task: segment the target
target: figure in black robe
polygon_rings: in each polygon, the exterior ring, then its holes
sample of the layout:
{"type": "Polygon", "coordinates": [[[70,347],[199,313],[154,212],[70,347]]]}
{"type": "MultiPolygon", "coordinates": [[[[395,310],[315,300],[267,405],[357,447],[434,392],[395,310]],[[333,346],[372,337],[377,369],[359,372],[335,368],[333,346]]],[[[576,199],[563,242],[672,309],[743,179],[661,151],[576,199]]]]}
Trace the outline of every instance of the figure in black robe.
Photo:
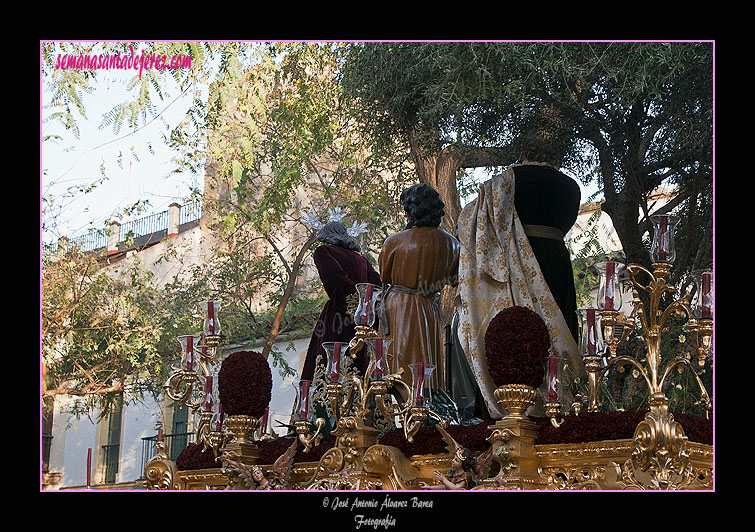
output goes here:
{"type": "Polygon", "coordinates": [[[578,342],[579,322],[576,312],[576,293],[570,256],[563,239],[575,222],[578,215],[582,191],[576,181],[550,165],[525,162],[514,166],[515,180],[514,205],[523,228],[549,288],[561,311],[574,338],[578,342]]]}

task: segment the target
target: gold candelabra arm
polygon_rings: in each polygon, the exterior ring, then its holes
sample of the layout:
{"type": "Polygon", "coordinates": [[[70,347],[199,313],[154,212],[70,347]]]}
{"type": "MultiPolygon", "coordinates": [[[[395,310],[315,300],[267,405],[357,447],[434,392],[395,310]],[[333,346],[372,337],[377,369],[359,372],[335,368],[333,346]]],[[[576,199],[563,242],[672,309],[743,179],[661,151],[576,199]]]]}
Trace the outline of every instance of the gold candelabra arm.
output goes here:
{"type": "Polygon", "coordinates": [[[653,273],[642,266],[635,264],[629,264],[627,267],[631,281],[634,287],[633,292],[633,302],[636,312],[640,318],[643,327],[647,330],[651,331],[657,328],[659,323],[663,323],[668,315],[665,311],[661,322],[658,321],[657,311],[660,307],[661,300],[666,293],[671,293],[676,289],[667,283],[670,276],[670,265],[663,263],[655,263],[653,273]],[[646,312],[645,306],[642,302],[637,291],[637,287],[649,295],[649,308],[650,312],[646,312]],[[641,272],[645,273],[650,279],[648,283],[644,286],[637,278],[637,274],[641,272]]]}
{"type": "Polygon", "coordinates": [[[671,375],[672,371],[678,368],[680,372],[685,368],[689,369],[694,378],[699,390],[701,394],[701,404],[706,409],[706,417],[712,409],[712,402],[703,382],[699,377],[687,355],[682,355],[675,358],[671,363],[667,365],[661,378],[658,387],[659,391],[662,391],[666,383],[666,379],[671,375]]]}
{"type": "Polygon", "coordinates": [[[686,316],[690,316],[689,303],[689,293],[684,296],[670,303],[658,319],[657,327],[662,328],[671,316],[681,317],[686,316]]]}
{"type": "Polygon", "coordinates": [[[204,387],[198,374],[192,371],[177,369],[169,377],[163,386],[163,390],[169,398],[183,406],[188,406],[191,408],[197,408],[201,403],[201,398],[191,398],[194,394],[194,384],[198,383],[200,387],[204,387]]]}
{"type": "Polygon", "coordinates": [[[414,436],[422,425],[424,424],[428,417],[429,408],[421,407],[409,407],[404,414],[402,421],[404,435],[408,442],[412,443],[414,436]]]}
{"type": "Polygon", "coordinates": [[[315,432],[311,433],[309,421],[295,421],[295,427],[300,441],[304,447],[304,452],[309,452],[313,446],[315,446],[319,444],[323,437],[321,433],[326,423],[325,419],[317,417],[314,422],[315,432]]]}
{"type": "Polygon", "coordinates": [[[564,417],[562,415],[561,408],[562,406],[560,402],[548,402],[544,405],[545,407],[545,412],[547,416],[550,420],[552,426],[557,429],[562,425],[564,421],[564,417]]]}
{"type": "Polygon", "coordinates": [[[377,337],[378,333],[372,327],[361,325],[356,325],[355,327],[356,333],[349,343],[348,349],[353,360],[355,359],[357,354],[365,345],[365,338],[370,338],[377,337]]]}
{"type": "Polygon", "coordinates": [[[713,320],[709,319],[690,319],[688,323],[688,328],[697,358],[697,366],[699,370],[703,369],[707,358],[712,346],[713,320]]]}
{"type": "Polygon", "coordinates": [[[620,356],[609,359],[605,367],[601,367],[601,357],[593,356],[589,357],[584,357],[585,366],[588,376],[588,412],[596,412],[599,406],[598,395],[598,384],[605,373],[606,373],[614,366],[620,367],[626,365],[634,366],[645,380],[649,390],[653,390],[652,382],[646,371],[638,361],[631,357],[627,356],[620,356]]]}
{"type": "Polygon", "coordinates": [[[601,317],[601,324],[603,328],[603,334],[605,341],[610,353],[610,357],[615,357],[618,347],[624,343],[634,329],[635,324],[633,319],[623,319],[620,312],[611,310],[599,310],[601,317]],[[622,332],[620,337],[616,338],[614,332],[614,328],[617,324],[622,326],[622,332]]]}
{"type": "Polygon", "coordinates": [[[326,388],[328,397],[330,401],[331,408],[336,424],[340,416],[342,410],[339,401],[342,389],[342,384],[338,383],[328,383],[326,388]]]}
{"type": "Polygon", "coordinates": [[[195,433],[195,438],[196,442],[203,444],[203,451],[212,446],[209,443],[209,434],[211,431],[211,421],[213,413],[208,411],[201,411],[199,417],[199,419],[195,433]]]}

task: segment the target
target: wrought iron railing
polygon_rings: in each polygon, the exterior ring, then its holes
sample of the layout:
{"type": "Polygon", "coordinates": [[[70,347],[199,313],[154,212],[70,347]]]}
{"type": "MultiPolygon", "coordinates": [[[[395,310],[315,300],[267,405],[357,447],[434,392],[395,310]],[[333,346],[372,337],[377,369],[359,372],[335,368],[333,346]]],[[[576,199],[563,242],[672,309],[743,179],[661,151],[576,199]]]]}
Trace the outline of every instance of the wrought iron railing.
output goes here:
{"type": "Polygon", "coordinates": [[[134,238],[155,233],[163,230],[168,229],[169,211],[165,211],[157,213],[125,223],[120,226],[119,242],[123,242],[129,238],[134,238]]]}
{"type": "MultiPolygon", "coordinates": [[[[195,433],[190,433],[167,434],[163,434],[163,441],[165,442],[169,457],[174,462],[179,454],[191,443],[195,441],[195,433]]],[[[156,448],[157,436],[142,438],[142,451],[141,472],[143,473],[146,466],[150,459],[155,456],[157,452],[156,448]]]]}
{"type": "MultiPolygon", "coordinates": [[[[169,210],[157,213],[122,224],[120,228],[118,242],[122,242],[129,238],[137,238],[167,230],[169,223],[169,210]]],[[[108,228],[99,230],[92,230],[82,235],[69,239],[70,243],[78,247],[83,251],[91,251],[102,248],[107,247],[110,236],[108,228]]],[[[179,226],[198,220],[201,216],[202,210],[202,200],[195,200],[181,206],[179,216],[179,226]]],[[[57,251],[58,243],[53,243],[49,246],[52,253],[57,251]]]]}
{"type": "Polygon", "coordinates": [[[102,447],[104,451],[104,468],[105,472],[104,479],[104,484],[112,484],[116,482],[119,467],[120,449],[120,444],[112,444],[110,445],[103,445],[102,447]]]}
{"type": "Polygon", "coordinates": [[[200,219],[202,214],[202,203],[200,200],[196,200],[182,206],[180,211],[179,224],[182,225],[200,219]]]}

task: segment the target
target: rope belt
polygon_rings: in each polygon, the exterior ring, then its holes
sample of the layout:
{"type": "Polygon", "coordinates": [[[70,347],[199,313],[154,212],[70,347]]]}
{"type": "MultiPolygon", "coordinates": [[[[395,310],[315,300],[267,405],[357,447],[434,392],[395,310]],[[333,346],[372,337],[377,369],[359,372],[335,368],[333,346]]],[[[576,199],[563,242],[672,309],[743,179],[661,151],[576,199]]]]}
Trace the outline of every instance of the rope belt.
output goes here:
{"type": "Polygon", "coordinates": [[[522,226],[526,235],[529,237],[535,237],[544,238],[562,241],[564,237],[564,235],[562,231],[556,228],[547,226],[527,224],[523,224],[522,226]]]}
{"type": "Polygon", "coordinates": [[[381,326],[385,335],[390,335],[390,330],[387,315],[385,311],[385,302],[387,297],[390,292],[395,291],[426,298],[431,300],[437,308],[439,305],[440,292],[429,293],[395,284],[391,284],[383,291],[380,312],[380,319],[381,326]]]}

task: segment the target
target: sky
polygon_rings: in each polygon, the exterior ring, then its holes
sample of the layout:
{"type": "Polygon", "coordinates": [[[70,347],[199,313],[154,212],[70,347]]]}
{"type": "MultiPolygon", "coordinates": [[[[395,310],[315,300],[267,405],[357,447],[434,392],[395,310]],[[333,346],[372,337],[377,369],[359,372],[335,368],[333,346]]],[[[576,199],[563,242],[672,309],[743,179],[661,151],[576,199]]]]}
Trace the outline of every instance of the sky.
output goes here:
{"type": "MultiPolygon", "coordinates": [[[[102,116],[127,97],[127,83],[133,73],[119,70],[99,70],[94,92],[83,96],[87,118],[77,117],[81,135],[77,140],[72,132],[53,122],[42,122],[41,135],[59,133],[63,140],[41,142],[41,165],[40,194],[54,196],[63,208],[55,217],[56,225],[55,233],[43,235],[45,243],[60,236],[77,237],[92,228],[102,229],[107,220],[138,201],[148,201],[147,211],[132,217],[137,218],[166,210],[173,201],[180,202],[189,195],[192,187],[202,188],[201,176],[175,174],[170,160],[173,154],[162,138],[165,132],[181,122],[191,102],[192,94],[188,92],[182,96],[177,88],[169,86],[165,100],[153,99],[158,117],[148,115],[147,123],[136,132],[125,125],[116,133],[111,125],[102,127],[102,116]],[[76,199],[63,199],[62,195],[69,187],[85,185],[99,181],[103,175],[102,164],[107,178],[90,193],[77,195],[76,199]]],[[[51,98],[43,82],[41,89],[42,120],[51,112],[46,107],[51,98]]],[[[121,217],[120,222],[128,221],[131,217],[121,217]]]]}
{"type": "MultiPolygon", "coordinates": [[[[191,103],[192,95],[188,92],[182,96],[175,86],[167,85],[167,98],[160,100],[153,96],[158,117],[149,116],[146,124],[134,132],[125,125],[116,133],[111,126],[102,126],[103,115],[127,97],[127,85],[134,71],[112,70],[98,70],[94,91],[83,96],[87,117],[76,117],[81,134],[78,138],[54,122],[43,122],[50,111],[46,106],[51,99],[44,82],[41,87],[41,135],[56,133],[62,136],[62,140],[41,142],[40,195],[55,198],[57,209],[48,209],[45,219],[45,231],[42,236],[44,243],[56,241],[60,236],[74,238],[94,229],[104,229],[106,220],[116,218],[123,223],[133,219],[164,211],[174,202],[182,203],[194,187],[202,190],[203,176],[172,173],[171,151],[162,138],[165,132],[179,124],[191,103]],[[88,194],[77,194],[75,198],[63,198],[64,191],[73,186],[84,186],[99,181],[102,176],[102,164],[107,179],[88,194]],[[138,201],[149,201],[146,210],[131,217],[121,215],[122,211],[138,201]],[[53,231],[47,231],[51,226],[49,212],[55,213],[53,231]]],[[[593,191],[583,187],[583,202],[593,191]]],[[[480,180],[486,179],[485,172],[475,172],[480,180]]]]}

